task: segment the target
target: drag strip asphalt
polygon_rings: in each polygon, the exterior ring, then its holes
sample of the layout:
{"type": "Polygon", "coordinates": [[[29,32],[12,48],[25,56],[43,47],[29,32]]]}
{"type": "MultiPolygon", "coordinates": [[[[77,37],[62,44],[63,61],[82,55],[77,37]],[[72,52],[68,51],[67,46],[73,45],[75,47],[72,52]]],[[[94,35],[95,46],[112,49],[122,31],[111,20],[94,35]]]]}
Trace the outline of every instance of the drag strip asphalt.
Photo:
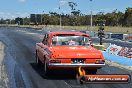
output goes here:
{"type": "MultiPolygon", "coordinates": [[[[68,71],[53,71],[53,72],[48,78],[43,75],[43,71],[42,68],[38,68],[36,65],[35,60],[35,44],[38,42],[42,41],[43,33],[42,31],[38,31],[33,29],[17,28],[6,28],[2,27],[4,28],[0,28],[0,39],[6,46],[6,53],[7,53],[11,54],[5,57],[5,64],[9,63],[10,59],[11,59],[12,63],[10,61],[10,64],[14,63],[15,63],[12,70],[14,71],[12,79],[15,83],[11,84],[13,85],[17,88],[26,88],[130,88],[132,87],[132,83],[126,84],[87,84],[81,85],[77,84],[75,77],[74,72],[70,70],[68,71]]],[[[105,67],[101,68],[98,72],[98,74],[130,74],[132,77],[132,72],[128,70],[117,68],[119,67],[115,67],[106,65],[105,67]]],[[[10,66],[6,66],[8,67],[9,70],[10,68],[10,66]]],[[[13,88],[13,86],[11,87],[13,88]]]]}

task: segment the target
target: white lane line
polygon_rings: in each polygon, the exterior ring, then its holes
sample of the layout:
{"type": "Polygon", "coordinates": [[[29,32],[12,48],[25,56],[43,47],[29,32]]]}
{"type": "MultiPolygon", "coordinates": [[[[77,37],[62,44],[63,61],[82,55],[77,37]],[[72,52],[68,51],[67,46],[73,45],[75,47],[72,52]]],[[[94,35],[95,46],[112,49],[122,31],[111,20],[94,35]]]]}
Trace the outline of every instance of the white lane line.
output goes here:
{"type": "Polygon", "coordinates": [[[71,88],[72,88],[72,86],[68,84],[68,83],[64,81],[65,84],[67,85],[71,88]]]}
{"type": "Polygon", "coordinates": [[[69,84],[65,81],[64,81],[66,85],[67,85],[71,88],[76,87],[76,88],[80,88],[82,86],[80,86],[69,84]]]}

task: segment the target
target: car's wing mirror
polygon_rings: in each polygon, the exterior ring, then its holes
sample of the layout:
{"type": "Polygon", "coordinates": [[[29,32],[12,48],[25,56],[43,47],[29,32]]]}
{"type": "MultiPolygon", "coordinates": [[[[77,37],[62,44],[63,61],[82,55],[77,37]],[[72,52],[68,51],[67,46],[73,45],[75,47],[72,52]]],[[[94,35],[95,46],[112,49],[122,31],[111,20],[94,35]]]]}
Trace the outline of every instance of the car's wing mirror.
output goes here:
{"type": "Polygon", "coordinates": [[[92,47],[95,47],[93,46],[95,45],[91,44],[92,47]]]}

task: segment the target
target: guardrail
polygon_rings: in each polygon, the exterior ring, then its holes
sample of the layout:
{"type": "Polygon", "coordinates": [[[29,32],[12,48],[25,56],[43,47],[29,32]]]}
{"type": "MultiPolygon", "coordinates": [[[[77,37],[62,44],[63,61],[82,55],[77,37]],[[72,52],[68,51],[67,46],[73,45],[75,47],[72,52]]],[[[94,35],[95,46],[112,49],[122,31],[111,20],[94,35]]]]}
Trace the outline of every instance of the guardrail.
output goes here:
{"type": "Polygon", "coordinates": [[[106,60],[109,60],[117,63],[120,64],[128,66],[132,66],[132,48],[130,48],[118,46],[114,44],[110,44],[110,46],[109,44],[103,45],[99,45],[95,44],[94,47],[100,50],[102,50],[104,56],[106,60]],[[108,47],[105,45],[109,45],[108,47]],[[104,51],[105,50],[107,51],[104,51]]]}
{"type": "Polygon", "coordinates": [[[111,54],[107,52],[103,52],[104,57],[107,61],[108,60],[115,62],[119,64],[128,66],[132,66],[132,59],[124,57],[111,54]]]}

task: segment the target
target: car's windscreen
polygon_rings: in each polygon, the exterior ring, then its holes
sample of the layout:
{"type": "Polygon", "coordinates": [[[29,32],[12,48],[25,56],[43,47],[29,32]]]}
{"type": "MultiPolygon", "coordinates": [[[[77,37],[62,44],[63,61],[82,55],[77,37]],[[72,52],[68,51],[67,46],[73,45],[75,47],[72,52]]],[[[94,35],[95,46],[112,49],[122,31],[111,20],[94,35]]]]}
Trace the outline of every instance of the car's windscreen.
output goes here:
{"type": "Polygon", "coordinates": [[[69,35],[57,35],[59,36],[54,36],[52,39],[52,45],[55,46],[86,46],[90,45],[90,41],[89,37],[83,36],[69,35]]]}

